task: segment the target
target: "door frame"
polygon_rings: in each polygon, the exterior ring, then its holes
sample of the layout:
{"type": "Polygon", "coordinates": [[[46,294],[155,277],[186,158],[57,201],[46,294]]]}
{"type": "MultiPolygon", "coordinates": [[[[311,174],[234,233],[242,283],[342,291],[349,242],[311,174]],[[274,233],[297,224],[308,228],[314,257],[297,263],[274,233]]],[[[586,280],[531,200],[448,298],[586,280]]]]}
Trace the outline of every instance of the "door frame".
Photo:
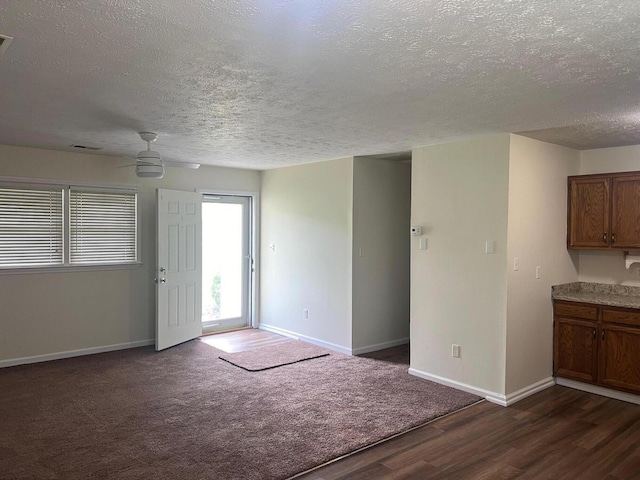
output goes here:
{"type": "Polygon", "coordinates": [[[253,328],[258,328],[259,322],[259,267],[260,263],[259,258],[259,239],[260,227],[259,215],[260,209],[260,199],[259,192],[252,191],[230,190],[211,188],[200,188],[195,190],[202,195],[239,196],[250,198],[250,207],[249,216],[250,230],[249,235],[250,251],[253,261],[253,268],[250,272],[249,285],[249,309],[248,316],[249,326],[253,328]]]}

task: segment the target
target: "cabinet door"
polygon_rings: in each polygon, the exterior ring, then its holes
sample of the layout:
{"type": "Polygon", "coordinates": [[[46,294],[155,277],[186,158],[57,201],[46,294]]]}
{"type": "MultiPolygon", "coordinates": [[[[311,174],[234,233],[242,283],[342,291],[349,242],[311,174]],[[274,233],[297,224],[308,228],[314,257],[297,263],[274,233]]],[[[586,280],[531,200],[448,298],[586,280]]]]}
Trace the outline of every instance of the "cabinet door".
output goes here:
{"type": "Polygon", "coordinates": [[[611,326],[602,326],[601,335],[599,384],[640,394],[640,329],[631,327],[611,326]]]}
{"type": "Polygon", "coordinates": [[[569,184],[570,196],[568,218],[568,248],[600,248],[609,246],[610,213],[610,180],[606,178],[571,178],[569,184]]]}
{"type": "Polygon", "coordinates": [[[612,212],[611,235],[611,246],[621,248],[640,248],[640,175],[613,177],[612,182],[612,212]]]}
{"type": "Polygon", "coordinates": [[[554,375],[592,383],[596,381],[597,371],[597,348],[598,344],[597,337],[597,324],[593,322],[556,317],[554,332],[554,375]]]}

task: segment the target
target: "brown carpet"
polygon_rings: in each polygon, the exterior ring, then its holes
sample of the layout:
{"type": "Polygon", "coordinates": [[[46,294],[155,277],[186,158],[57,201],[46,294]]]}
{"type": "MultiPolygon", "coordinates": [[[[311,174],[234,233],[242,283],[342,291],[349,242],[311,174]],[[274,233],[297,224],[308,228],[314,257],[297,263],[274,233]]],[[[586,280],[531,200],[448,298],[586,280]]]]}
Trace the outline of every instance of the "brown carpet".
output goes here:
{"type": "Polygon", "coordinates": [[[282,479],[475,402],[479,397],[407,375],[406,352],[399,348],[379,354],[382,360],[338,354],[257,373],[246,372],[217,358],[222,352],[197,340],[157,353],[149,347],[16,367],[0,369],[0,476],[4,479],[244,479],[282,479]]]}
{"type": "Polygon", "coordinates": [[[326,349],[298,340],[294,340],[279,345],[259,348],[247,351],[235,353],[226,353],[219,356],[220,359],[245,370],[253,372],[257,372],[305,361],[323,357],[330,355],[330,351],[326,349]]]}

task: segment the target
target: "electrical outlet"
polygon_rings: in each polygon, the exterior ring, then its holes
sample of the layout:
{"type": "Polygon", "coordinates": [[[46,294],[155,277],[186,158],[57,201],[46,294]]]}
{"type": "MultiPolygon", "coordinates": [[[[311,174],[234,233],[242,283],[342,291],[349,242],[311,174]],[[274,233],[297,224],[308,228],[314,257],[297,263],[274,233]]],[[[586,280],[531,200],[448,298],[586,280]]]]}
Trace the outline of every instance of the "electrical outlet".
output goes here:
{"type": "Polygon", "coordinates": [[[456,358],[460,358],[461,349],[460,345],[452,344],[452,354],[451,352],[452,357],[456,358]]]}
{"type": "Polygon", "coordinates": [[[307,309],[303,309],[303,319],[309,319],[309,310],[307,309]]]}
{"type": "Polygon", "coordinates": [[[540,266],[536,266],[535,276],[537,280],[541,278],[541,268],[540,266]]]}

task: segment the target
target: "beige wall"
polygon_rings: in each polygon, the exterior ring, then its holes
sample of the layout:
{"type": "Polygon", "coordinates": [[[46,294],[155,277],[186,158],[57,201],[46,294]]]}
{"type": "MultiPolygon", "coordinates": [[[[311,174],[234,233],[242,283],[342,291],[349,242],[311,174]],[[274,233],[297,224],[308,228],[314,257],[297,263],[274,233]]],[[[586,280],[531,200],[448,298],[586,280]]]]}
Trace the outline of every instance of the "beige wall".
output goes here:
{"type": "Polygon", "coordinates": [[[261,246],[261,324],[280,329],[348,350],[351,348],[351,284],[352,280],[351,261],[352,233],[353,157],[330,161],[265,171],[262,173],[261,246]],[[303,309],[309,309],[309,319],[303,319],[303,309]],[[270,244],[275,244],[275,252],[270,249],[270,244]]]}
{"type": "Polygon", "coordinates": [[[507,259],[507,307],[506,394],[512,393],[550,377],[552,373],[552,307],[550,293],[552,285],[578,281],[577,253],[570,254],[566,247],[566,222],[567,176],[576,174],[579,170],[579,151],[511,134],[509,170],[509,193],[507,259]],[[513,271],[513,258],[519,258],[519,271],[513,271]],[[541,278],[536,280],[536,266],[541,266],[541,278]]]}
{"type": "Polygon", "coordinates": [[[142,253],[142,266],[124,270],[99,270],[78,272],[50,273],[0,274],[0,332],[0,361],[11,359],[149,340],[155,336],[155,286],[153,282],[155,266],[155,188],[166,188],[191,191],[198,188],[259,192],[261,176],[255,171],[208,167],[202,167],[196,171],[181,169],[168,169],[163,180],[137,179],[133,168],[114,168],[129,162],[119,158],[0,145],[0,176],[50,179],[103,185],[140,185],[142,253]]]}
{"type": "Polygon", "coordinates": [[[355,351],[374,346],[381,346],[409,338],[410,221],[411,203],[411,164],[387,160],[359,157],[354,159],[353,188],[353,276],[352,323],[353,333],[352,346],[355,351]]]}
{"type": "MultiPolygon", "coordinates": [[[[583,251],[579,255],[580,269],[580,281],[640,286],[640,266],[634,264],[628,271],[625,267],[624,257],[621,252],[603,252],[595,251],[591,252],[583,251]]],[[[631,171],[640,171],[640,145],[580,151],[580,174],[588,174],[631,171]]]]}
{"type": "Polygon", "coordinates": [[[412,240],[411,255],[411,367],[418,371],[503,395],[505,385],[506,270],[507,217],[509,170],[509,134],[503,134],[414,149],[412,160],[412,225],[423,225],[428,243],[427,250],[417,250],[417,239],[412,240]],[[495,254],[485,254],[485,243],[488,239],[496,242],[495,254]],[[461,359],[451,357],[451,344],[461,345],[461,359]]]}

